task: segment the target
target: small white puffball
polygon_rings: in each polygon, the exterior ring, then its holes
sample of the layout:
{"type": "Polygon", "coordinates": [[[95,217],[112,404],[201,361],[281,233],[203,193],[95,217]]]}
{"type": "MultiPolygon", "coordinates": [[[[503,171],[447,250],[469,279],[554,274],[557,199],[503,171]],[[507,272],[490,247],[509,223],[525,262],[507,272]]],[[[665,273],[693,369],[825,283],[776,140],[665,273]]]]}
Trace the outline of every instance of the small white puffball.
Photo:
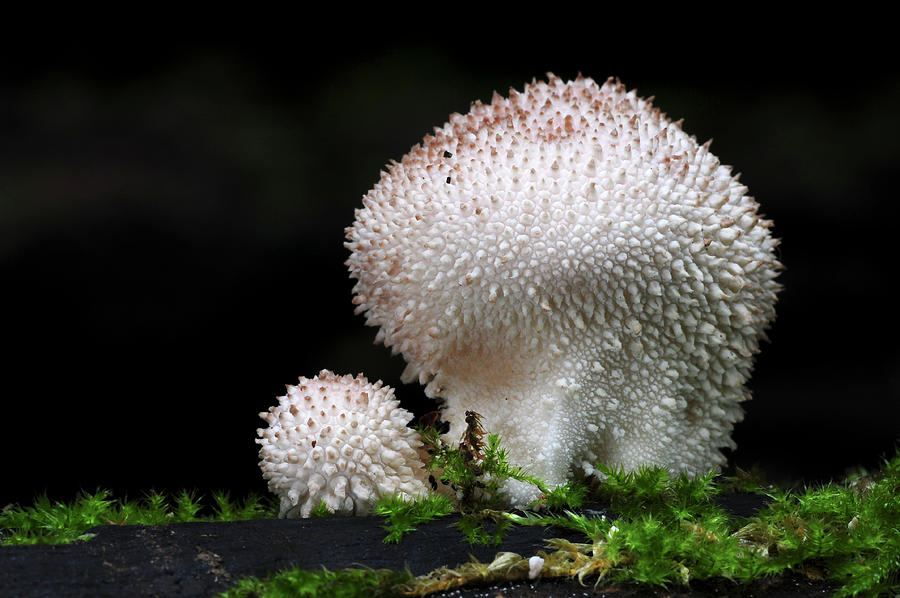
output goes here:
{"type": "Polygon", "coordinates": [[[407,426],[413,415],[400,407],[391,387],[382,385],[381,380],[372,385],[364,376],[339,376],[323,369],[315,378],[300,377],[298,386],[287,386],[287,394],[279,398],[279,403],[259,416],[269,424],[267,428],[257,429],[261,470],[270,490],[280,498],[280,517],[308,517],[311,511],[323,501],[334,513],[367,514],[374,500],[384,495],[398,494],[408,499],[428,493],[426,469],[416,450],[423,446],[417,432],[407,426]]]}
{"type": "MultiPolygon", "coordinates": [[[[749,395],[745,388],[763,332],[774,318],[779,265],[769,223],[728,166],[653,105],[612,79],[601,85],[586,77],[566,82],[552,75],[503,97],[496,93],[489,104],[475,102],[467,114],[456,114],[384,171],[378,183],[366,194],[347,235],[357,311],[379,330],[375,339],[403,355],[408,364],[403,378],[426,384],[426,395],[445,398],[444,419],[450,422],[450,438],[458,438],[465,427],[465,411],[479,412],[484,428],[501,436],[511,461],[555,486],[579,474],[591,475],[597,461],[632,469],[647,463],[696,473],[725,463],[721,449],[735,447],[730,434],[749,395]]],[[[512,483],[506,489],[512,503],[522,505],[537,497],[533,487],[512,483]]]]}
{"type": "Polygon", "coordinates": [[[545,560],[541,557],[537,556],[533,556],[529,558],[529,579],[533,579],[537,578],[541,571],[543,567],[545,560]]]}

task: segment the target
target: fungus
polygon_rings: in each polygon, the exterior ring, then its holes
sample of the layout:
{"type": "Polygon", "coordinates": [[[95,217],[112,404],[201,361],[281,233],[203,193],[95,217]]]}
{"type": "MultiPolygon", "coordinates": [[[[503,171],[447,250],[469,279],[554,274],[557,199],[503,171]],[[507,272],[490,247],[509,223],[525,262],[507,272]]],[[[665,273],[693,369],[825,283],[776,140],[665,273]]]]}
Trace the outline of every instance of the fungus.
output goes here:
{"type": "Polygon", "coordinates": [[[339,377],[327,370],[323,370],[313,379],[300,377],[298,386],[287,385],[287,395],[278,398],[280,403],[259,415],[270,425],[265,429],[258,429],[260,466],[270,491],[280,498],[280,517],[307,517],[323,500],[331,512],[367,514],[374,500],[385,495],[397,494],[409,499],[427,493],[425,469],[417,451],[423,444],[415,431],[406,426],[413,416],[400,407],[391,387],[382,385],[381,380],[371,385],[363,375],[339,377]]]}
{"type": "Polygon", "coordinates": [[[545,563],[545,559],[539,556],[531,556],[528,561],[529,569],[528,578],[533,579],[537,578],[541,571],[545,563]]]}
{"type": "MultiPolygon", "coordinates": [[[[724,464],[722,448],[735,446],[730,436],[749,391],[744,389],[759,342],[774,316],[779,265],[769,223],[728,166],[651,104],[612,79],[601,85],[586,77],[565,82],[550,73],[548,82],[534,82],[486,104],[475,101],[467,114],[455,114],[397,162],[392,162],[365,197],[347,234],[357,313],[365,313],[366,323],[379,328],[376,338],[408,361],[403,381],[420,380],[428,396],[442,398],[452,438],[461,435],[467,409],[482,414],[484,428],[500,434],[512,461],[554,485],[592,471],[597,461],[632,469],[647,463],[695,473],[724,464]]],[[[513,505],[535,498],[533,489],[513,483],[506,490],[513,505]]]]}

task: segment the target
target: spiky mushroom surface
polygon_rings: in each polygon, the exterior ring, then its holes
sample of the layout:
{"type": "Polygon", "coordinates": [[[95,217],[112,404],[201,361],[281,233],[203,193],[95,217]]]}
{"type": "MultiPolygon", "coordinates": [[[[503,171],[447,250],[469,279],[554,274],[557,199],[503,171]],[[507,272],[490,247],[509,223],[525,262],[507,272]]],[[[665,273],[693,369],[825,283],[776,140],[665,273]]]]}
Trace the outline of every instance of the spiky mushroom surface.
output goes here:
{"type": "MultiPolygon", "coordinates": [[[[774,317],[779,265],[769,223],[728,167],[646,100],[611,79],[600,86],[588,77],[566,82],[550,74],[548,82],[535,82],[485,105],[476,101],[467,114],[457,114],[388,168],[365,197],[347,234],[357,313],[365,312],[367,324],[380,327],[376,338],[408,361],[404,379],[425,382],[427,395],[446,398],[445,414],[455,439],[463,429],[466,409],[481,413],[485,429],[501,434],[511,461],[557,485],[578,472],[590,474],[596,461],[633,468],[646,463],[695,472],[723,464],[722,447],[734,447],[730,434],[748,394],[744,389],[761,336],[774,317]]],[[[510,486],[510,499],[518,505],[534,497],[529,489],[510,486]]]]}
{"type": "Polygon", "coordinates": [[[406,426],[413,415],[400,407],[391,387],[382,385],[381,381],[371,384],[362,376],[338,376],[327,370],[323,370],[312,379],[301,377],[297,386],[287,385],[287,395],[279,397],[279,403],[259,415],[270,425],[258,431],[260,466],[270,491],[280,498],[280,517],[306,517],[323,501],[335,513],[367,514],[374,499],[384,495],[398,494],[410,498],[427,493],[427,474],[416,450],[423,445],[415,431],[406,426]]]}

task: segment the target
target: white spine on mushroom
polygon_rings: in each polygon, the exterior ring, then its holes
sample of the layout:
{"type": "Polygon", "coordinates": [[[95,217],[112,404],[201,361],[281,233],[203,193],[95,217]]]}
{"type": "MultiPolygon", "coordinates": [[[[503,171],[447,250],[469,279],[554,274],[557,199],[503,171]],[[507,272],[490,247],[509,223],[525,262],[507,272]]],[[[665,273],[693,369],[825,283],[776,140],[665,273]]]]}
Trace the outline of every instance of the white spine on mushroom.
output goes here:
{"type": "MultiPolygon", "coordinates": [[[[368,325],[381,327],[376,338],[408,360],[405,378],[427,383],[426,394],[445,398],[452,438],[461,433],[466,409],[482,414],[484,428],[501,434],[511,461],[558,485],[580,470],[590,475],[597,461],[634,468],[646,463],[695,472],[719,466],[725,460],[719,449],[734,446],[730,434],[748,394],[744,387],[763,331],[773,319],[779,268],[769,222],[757,213],[758,206],[728,167],[647,101],[611,79],[601,86],[586,78],[565,82],[551,75],[548,82],[535,82],[505,98],[495,94],[490,105],[475,102],[467,115],[458,114],[382,173],[347,232],[357,313],[365,312],[368,325]]],[[[531,489],[510,485],[511,502],[522,504],[535,496],[531,489]]]]}
{"type": "Polygon", "coordinates": [[[301,377],[297,386],[287,386],[287,394],[279,398],[279,403],[260,415],[270,426],[258,430],[260,466],[270,490],[280,498],[280,517],[307,517],[323,500],[329,509],[337,513],[366,514],[377,497],[395,493],[408,498],[424,495],[427,491],[424,465],[416,450],[423,445],[415,431],[407,427],[413,415],[399,407],[392,388],[382,385],[381,380],[372,385],[361,375],[339,377],[326,369],[311,379],[301,377]]]}

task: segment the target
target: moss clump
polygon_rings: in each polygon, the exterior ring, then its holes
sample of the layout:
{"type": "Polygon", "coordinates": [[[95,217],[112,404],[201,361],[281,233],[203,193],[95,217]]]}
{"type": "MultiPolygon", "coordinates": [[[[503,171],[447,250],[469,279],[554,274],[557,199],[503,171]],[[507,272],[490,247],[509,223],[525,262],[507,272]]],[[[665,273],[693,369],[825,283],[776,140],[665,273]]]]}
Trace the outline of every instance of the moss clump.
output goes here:
{"type": "Polygon", "coordinates": [[[760,568],[763,573],[797,567],[810,563],[823,570],[827,576],[845,584],[838,595],[879,595],[900,593],[900,453],[885,463],[877,474],[854,479],[844,486],[832,483],[797,493],[778,491],[771,494],[773,500],[768,507],[734,535],[754,546],[763,558],[760,568]]]}
{"type": "Polygon", "coordinates": [[[528,475],[523,469],[509,465],[506,450],[501,447],[499,435],[488,434],[486,443],[479,415],[470,411],[465,413],[467,426],[457,447],[443,441],[438,430],[434,428],[422,428],[420,432],[430,456],[428,470],[436,473],[440,483],[451,488],[456,497],[455,504],[458,510],[464,513],[500,507],[503,503],[501,485],[511,479],[542,486],[542,481],[528,475]]]}
{"type": "Polygon", "coordinates": [[[415,530],[417,525],[448,515],[453,511],[453,502],[448,498],[441,495],[433,495],[411,501],[395,496],[382,497],[376,505],[375,513],[386,517],[387,522],[384,528],[389,532],[383,542],[387,543],[398,543],[404,534],[415,530]]]}
{"type": "MultiPolygon", "coordinates": [[[[538,555],[545,560],[539,576],[575,578],[583,582],[590,578],[612,584],[627,582],[663,586],[719,577],[743,584],[764,576],[796,571],[814,578],[828,578],[843,584],[837,595],[889,595],[900,591],[900,453],[875,474],[858,478],[844,485],[830,484],[796,493],[758,485],[749,475],[734,479],[717,478],[712,472],[694,477],[671,474],[663,468],[646,467],[633,472],[597,465],[604,479],[590,498],[609,505],[616,518],[577,513],[572,510],[513,513],[486,507],[484,500],[476,503],[481,509],[465,511],[459,526],[471,541],[494,544],[512,524],[561,527],[582,533],[583,543],[554,539],[538,555]],[[770,503],[751,519],[728,515],[714,500],[726,488],[731,493],[736,488],[768,495],[770,503]]],[[[423,595],[475,582],[521,579],[528,576],[528,557],[501,552],[492,563],[468,563],[458,567],[441,569],[405,584],[402,589],[407,595],[423,595]]],[[[458,449],[443,446],[438,453],[449,466],[442,474],[455,488],[463,484],[490,497],[496,488],[478,484],[478,476],[457,468],[470,467],[464,457],[453,453],[458,449]]],[[[584,497],[581,487],[560,490],[568,504],[584,497]]],[[[490,437],[483,454],[494,453],[501,464],[506,459],[498,444],[491,444],[490,437]]],[[[485,473],[484,459],[473,459],[479,475],[485,473]]],[[[552,492],[546,492],[540,506],[549,506],[552,492]]],[[[478,492],[462,492],[462,496],[479,498],[478,492]]]]}
{"type": "Polygon", "coordinates": [[[837,595],[882,595],[900,592],[900,453],[862,483],[830,484],[796,493],[778,490],[768,492],[772,501],[753,518],[730,517],[711,500],[720,492],[713,474],[691,478],[682,475],[674,477],[661,468],[644,468],[632,473],[599,467],[607,478],[600,488],[600,495],[619,516],[614,520],[569,512],[555,515],[507,515],[518,524],[565,527],[585,534],[587,543],[550,542],[555,551],[545,554],[544,576],[597,576],[612,583],[629,582],[663,585],[717,577],[743,582],[792,570],[805,572],[812,576],[827,577],[844,585],[837,595]]]}
{"type": "MultiPolygon", "coordinates": [[[[544,507],[559,508],[581,508],[588,491],[587,486],[572,482],[550,489],[545,482],[510,464],[507,451],[501,446],[501,438],[495,434],[485,434],[478,413],[466,412],[467,426],[457,446],[452,446],[443,441],[438,429],[432,427],[419,429],[430,456],[428,470],[437,474],[434,487],[439,483],[450,488],[456,496],[451,509],[463,515],[456,525],[471,543],[493,545],[499,545],[505,531],[512,525],[501,510],[504,503],[501,488],[509,479],[535,485],[542,493],[541,498],[530,506],[536,509],[544,507]]],[[[392,503],[384,501],[377,513],[390,516],[392,503]]],[[[391,528],[390,541],[397,541],[402,534],[397,535],[395,528],[391,528]]],[[[426,505],[417,510],[424,513],[430,509],[426,505]]],[[[449,514],[448,511],[432,515],[436,517],[449,514]]],[[[407,509],[418,509],[412,506],[407,509]]]]}
{"type": "Polygon", "coordinates": [[[324,569],[320,571],[308,571],[295,569],[281,572],[267,579],[247,578],[240,581],[235,587],[220,595],[220,598],[285,598],[292,597],[341,598],[362,598],[396,596],[399,588],[414,578],[410,572],[398,572],[389,570],[349,569],[333,572],[324,569]]]}
{"type": "Polygon", "coordinates": [[[311,510],[310,515],[311,518],[323,518],[332,516],[334,513],[328,506],[326,502],[323,499],[316,507],[311,510]]]}
{"type": "Polygon", "coordinates": [[[99,490],[93,493],[83,493],[72,503],[51,502],[47,496],[39,497],[31,507],[9,506],[0,513],[0,545],[47,544],[63,544],[92,538],[92,534],[85,533],[91,528],[102,525],[154,525],[198,521],[231,521],[270,518],[277,514],[277,509],[272,501],[252,495],[241,501],[232,500],[226,492],[213,493],[211,504],[202,500],[195,492],[185,491],[171,498],[156,492],[149,493],[141,500],[114,500],[109,491],[99,490]]]}

